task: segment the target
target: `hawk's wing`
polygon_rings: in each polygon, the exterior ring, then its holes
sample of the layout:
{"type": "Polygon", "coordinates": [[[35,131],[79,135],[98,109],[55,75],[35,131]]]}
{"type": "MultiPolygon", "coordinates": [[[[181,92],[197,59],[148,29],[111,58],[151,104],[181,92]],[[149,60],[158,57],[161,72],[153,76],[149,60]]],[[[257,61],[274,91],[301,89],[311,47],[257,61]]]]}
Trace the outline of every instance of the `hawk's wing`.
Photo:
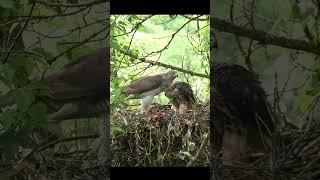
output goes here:
{"type": "Polygon", "coordinates": [[[152,90],[159,88],[162,84],[164,80],[162,79],[161,75],[157,75],[153,76],[146,76],[133,81],[128,85],[123,87],[123,92],[127,94],[139,94],[152,90]]]}
{"type": "Polygon", "coordinates": [[[64,66],[63,70],[48,76],[43,80],[49,89],[49,97],[53,99],[62,101],[66,100],[84,98],[88,97],[91,98],[107,98],[107,84],[108,63],[108,58],[109,48],[101,48],[90,54],[81,57],[76,60],[71,62],[64,66]]]}

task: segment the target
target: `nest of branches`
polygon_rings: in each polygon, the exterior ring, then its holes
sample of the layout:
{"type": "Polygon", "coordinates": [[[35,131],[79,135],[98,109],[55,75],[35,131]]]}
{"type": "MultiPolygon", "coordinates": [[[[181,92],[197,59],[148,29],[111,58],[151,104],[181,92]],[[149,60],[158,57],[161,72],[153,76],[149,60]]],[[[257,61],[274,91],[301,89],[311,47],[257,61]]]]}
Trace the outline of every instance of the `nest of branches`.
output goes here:
{"type": "Polygon", "coordinates": [[[20,153],[15,155],[15,160],[7,163],[2,163],[0,166],[0,179],[4,178],[9,179],[11,178],[16,179],[32,179],[30,180],[46,179],[108,179],[110,173],[109,170],[110,165],[98,163],[96,156],[88,150],[77,150],[71,151],[67,148],[67,144],[74,146],[73,142],[77,139],[93,139],[98,137],[98,135],[87,135],[89,136],[84,136],[65,138],[54,140],[49,143],[45,143],[37,148],[33,149],[23,149],[20,153]],[[52,149],[55,145],[60,143],[65,143],[65,152],[56,152],[52,149]]]}
{"type": "Polygon", "coordinates": [[[120,110],[114,113],[111,117],[112,154],[112,164],[115,166],[209,166],[209,154],[208,150],[209,128],[209,116],[210,110],[209,103],[198,104],[195,109],[182,114],[175,113],[170,109],[170,105],[154,105],[148,115],[144,114],[140,114],[136,111],[120,110]]]}
{"type": "Polygon", "coordinates": [[[262,154],[255,154],[249,155],[248,163],[235,163],[231,166],[223,166],[223,173],[224,179],[258,179],[262,180],[277,179],[292,180],[308,179],[306,180],[320,179],[320,122],[310,121],[300,129],[292,128],[288,128],[277,135],[275,135],[274,146],[272,153],[268,155],[262,154]]]}

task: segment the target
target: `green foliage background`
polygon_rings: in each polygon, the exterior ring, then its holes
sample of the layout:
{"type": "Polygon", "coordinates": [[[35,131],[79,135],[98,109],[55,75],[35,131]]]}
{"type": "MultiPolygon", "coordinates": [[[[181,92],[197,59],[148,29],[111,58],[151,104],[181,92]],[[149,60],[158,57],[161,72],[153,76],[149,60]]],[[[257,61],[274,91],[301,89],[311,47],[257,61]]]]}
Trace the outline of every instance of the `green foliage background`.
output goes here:
{"type": "MultiPolygon", "coordinates": [[[[108,34],[105,13],[92,13],[92,12],[105,10],[105,6],[98,5],[91,8],[91,12],[85,11],[91,7],[83,8],[63,8],[56,6],[48,6],[38,3],[34,5],[31,1],[25,0],[0,0],[0,91],[0,105],[6,104],[11,101],[15,105],[10,108],[1,109],[0,114],[0,154],[4,157],[0,160],[3,162],[12,160],[21,146],[34,148],[38,142],[33,138],[36,133],[51,132],[64,136],[76,136],[82,134],[91,134],[97,131],[96,121],[89,121],[77,122],[73,121],[65,122],[62,126],[47,122],[46,108],[38,99],[46,93],[41,83],[37,82],[43,75],[60,70],[63,65],[76,58],[89,53],[98,48],[107,44],[106,38],[108,34]],[[22,27],[24,28],[20,37],[16,38],[22,27]],[[10,46],[15,41],[15,46],[10,50],[10,46]],[[12,51],[7,57],[8,50],[12,51]]],[[[74,144],[58,144],[50,153],[72,150],[81,149],[81,144],[79,141],[74,144]]],[[[78,0],[70,3],[85,3],[88,1],[82,0],[78,0]]],[[[84,140],[87,145],[92,140],[84,140]]]]}
{"type": "MultiPolygon", "coordinates": [[[[169,65],[209,76],[209,51],[210,35],[209,16],[201,16],[202,21],[197,21],[197,16],[189,16],[196,19],[192,20],[179,15],[156,15],[152,16],[146,15],[113,15],[111,18],[111,78],[111,106],[112,110],[122,107],[126,103],[126,106],[136,108],[135,105],[140,104],[139,100],[131,100],[128,102],[124,102],[124,97],[121,92],[121,88],[135,79],[148,75],[153,75],[167,72],[171,69],[159,66],[152,66],[147,63],[143,63],[138,60],[127,56],[118,51],[118,49],[126,51],[138,57],[163,63],[169,65]]],[[[188,82],[192,87],[199,101],[203,101],[209,97],[209,79],[195,76],[185,73],[178,72],[178,77],[174,80],[188,82]]],[[[162,94],[155,97],[155,102],[161,104],[166,104],[170,101],[162,94]]]]}
{"type": "MultiPolygon", "coordinates": [[[[263,86],[267,92],[271,105],[278,104],[280,107],[275,107],[276,111],[289,121],[299,126],[303,123],[310,104],[319,91],[320,85],[320,69],[319,56],[308,52],[289,49],[277,46],[259,44],[259,42],[253,41],[252,46],[253,52],[250,57],[254,71],[258,74],[263,86]],[[280,98],[275,98],[276,88],[279,92],[280,98]]],[[[282,36],[291,39],[298,39],[312,42],[317,45],[320,41],[319,30],[319,11],[315,1],[300,1],[294,0],[284,1],[272,0],[268,1],[264,0],[258,0],[254,1],[250,0],[240,1],[218,0],[214,0],[211,7],[212,13],[215,17],[228,20],[230,22],[230,10],[233,1],[233,11],[234,23],[248,29],[252,29],[252,23],[255,29],[278,36],[282,36]],[[253,20],[250,24],[249,19],[253,20]]],[[[240,50],[234,34],[226,33],[216,32],[219,47],[215,54],[217,61],[240,64],[246,67],[245,59],[240,50]]],[[[240,37],[240,41],[247,54],[250,43],[250,39],[240,37]]]]}

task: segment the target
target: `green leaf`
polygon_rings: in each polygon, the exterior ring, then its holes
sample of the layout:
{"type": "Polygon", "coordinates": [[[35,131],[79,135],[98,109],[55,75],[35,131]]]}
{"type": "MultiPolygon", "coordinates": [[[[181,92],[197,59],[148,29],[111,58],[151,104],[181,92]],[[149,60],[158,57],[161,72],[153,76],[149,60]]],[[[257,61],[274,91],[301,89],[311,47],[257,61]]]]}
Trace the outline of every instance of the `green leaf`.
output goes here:
{"type": "Polygon", "coordinates": [[[46,118],[46,106],[42,103],[40,102],[36,104],[31,106],[28,112],[29,116],[30,116],[32,121],[35,121],[40,122],[45,120],[46,118]]]}
{"type": "Polygon", "coordinates": [[[116,127],[112,126],[111,129],[111,133],[113,134],[118,132],[122,133],[126,133],[126,130],[125,130],[120,127],[116,127]]]}
{"type": "Polygon", "coordinates": [[[8,131],[0,135],[0,148],[6,155],[7,156],[12,156],[16,153],[18,152],[19,143],[21,142],[21,136],[18,136],[14,131],[10,130],[8,130],[8,131]]]}
{"type": "MultiPolygon", "coordinates": [[[[34,61],[33,61],[29,58],[25,56],[20,54],[15,54],[17,55],[12,56],[9,62],[9,64],[16,72],[17,73],[21,73],[26,72],[28,74],[32,73],[32,72],[35,67],[36,66],[34,61]]],[[[19,76],[19,74],[15,75],[18,76],[19,76]]]]}
{"type": "Polygon", "coordinates": [[[117,50],[120,50],[121,48],[119,44],[118,45],[117,41],[111,41],[111,47],[117,50]]]}
{"type": "Polygon", "coordinates": [[[15,2],[12,0],[0,0],[0,7],[8,9],[13,9],[15,6],[15,2]]]}
{"type": "Polygon", "coordinates": [[[25,112],[30,106],[34,101],[35,99],[35,95],[33,91],[29,89],[28,89],[20,88],[22,89],[17,89],[14,93],[14,100],[17,105],[18,111],[25,112]]]}
{"type": "Polygon", "coordinates": [[[1,130],[8,130],[13,127],[16,122],[16,114],[18,113],[14,112],[4,112],[0,114],[0,121],[3,129],[1,130]]]}
{"type": "Polygon", "coordinates": [[[0,107],[3,107],[11,105],[15,102],[14,101],[12,94],[10,94],[10,92],[4,95],[0,96],[0,107]]]}
{"type": "Polygon", "coordinates": [[[15,71],[11,66],[10,68],[9,64],[5,64],[1,66],[0,67],[0,80],[4,82],[3,83],[9,87],[12,88],[15,86],[13,86],[15,78],[15,71]]]}
{"type": "Polygon", "coordinates": [[[124,27],[128,25],[122,21],[118,21],[118,24],[124,26],[124,27]]]}
{"type": "Polygon", "coordinates": [[[140,24],[138,26],[138,30],[140,31],[144,31],[145,29],[144,25],[140,24]]]}
{"type": "Polygon", "coordinates": [[[180,152],[180,153],[185,155],[189,157],[193,157],[190,152],[186,151],[184,151],[180,152]]]}
{"type": "Polygon", "coordinates": [[[126,27],[125,29],[126,26],[120,23],[120,24],[117,25],[122,32],[125,33],[126,33],[126,27]]]}

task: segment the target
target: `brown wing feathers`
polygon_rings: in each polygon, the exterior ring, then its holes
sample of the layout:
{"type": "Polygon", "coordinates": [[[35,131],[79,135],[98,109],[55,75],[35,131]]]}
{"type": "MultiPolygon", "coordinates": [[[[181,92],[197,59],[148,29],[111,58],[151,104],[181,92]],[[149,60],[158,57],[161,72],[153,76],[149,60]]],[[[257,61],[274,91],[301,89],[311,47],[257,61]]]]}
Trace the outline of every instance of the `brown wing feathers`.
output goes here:
{"type": "Polygon", "coordinates": [[[71,62],[64,66],[61,72],[51,74],[44,79],[45,84],[47,84],[49,91],[49,97],[53,99],[60,100],[65,100],[84,97],[93,97],[91,98],[107,97],[107,82],[108,58],[109,48],[101,48],[91,54],[81,57],[76,60],[71,62]]]}
{"type": "Polygon", "coordinates": [[[162,75],[156,75],[154,76],[149,76],[143,77],[139,79],[133,81],[128,85],[123,87],[122,91],[127,94],[138,94],[149,91],[155,89],[159,88],[161,85],[163,80],[161,76],[162,75]]]}

